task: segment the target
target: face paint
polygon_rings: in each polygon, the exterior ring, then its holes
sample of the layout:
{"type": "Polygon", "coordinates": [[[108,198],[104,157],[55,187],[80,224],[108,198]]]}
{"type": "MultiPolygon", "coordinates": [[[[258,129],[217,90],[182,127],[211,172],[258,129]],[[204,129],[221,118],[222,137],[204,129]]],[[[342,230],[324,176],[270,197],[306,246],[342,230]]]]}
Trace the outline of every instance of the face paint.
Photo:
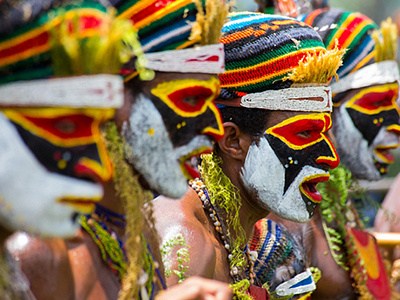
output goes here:
{"type": "Polygon", "coordinates": [[[394,162],[394,157],[388,150],[398,147],[398,136],[400,132],[399,119],[399,111],[396,101],[398,97],[399,87],[397,83],[378,86],[373,86],[363,89],[346,102],[339,107],[335,109],[333,114],[334,122],[333,132],[338,145],[337,149],[342,161],[352,172],[355,177],[362,179],[373,180],[377,180],[387,173],[388,165],[394,162]]]}
{"type": "Polygon", "coordinates": [[[31,233],[52,236],[69,237],[75,233],[79,226],[73,219],[77,211],[90,213],[94,208],[93,201],[99,201],[103,194],[102,185],[51,172],[42,165],[27,145],[19,133],[18,126],[6,118],[0,110],[0,164],[3,168],[0,168],[0,223],[11,230],[23,230],[31,233]]]}
{"type": "Polygon", "coordinates": [[[316,189],[316,183],[328,180],[329,176],[328,169],[337,167],[339,160],[331,141],[323,134],[331,127],[331,120],[329,114],[317,113],[316,114],[300,115],[290,118],[268,129],[263,137],[257,142],[253,142],[249,149],[242,172],[242,179],[247,188],[255,194],[261,206],[266,209],[283,218],[297,222],[306,222],[312,217],[315,207],[321,200],[321,196],[316,189]]]}
{"type": "Polygon", "coordinates": [[[2,111],[16,127],[21,137],[36,157],[50,172],[54,172],[73,177],[85,177],[90,178],[95,181],[108,181],[111,177],[112,171],[112,167],[107,154],[100,131],[100,125],[106,120],[110,119],[114,113],[114,109],[90,109],[84,108],[80,109],[66,108],[35,108],[33,109],[6,109],[2,111]]]}
{"type": "Polygon", "coordinates": [[[163,82],[150,89],[145,89],[135,94],[129,119],[123,122],[122,133],[132,150],[126,155],[129,161],[139,173],[143,175],[151,188],[159,193],[172,198],[181,198],[187,190],[187,179],[197,177],[198,173],[192,165],[190,161],[192,157],[211,151],[212,143],[208,135],[218,140],[223,134],[222,121],[218,110],[212,101],[219,93],[219,81],[212,76],[208,81],[202,80],[186,79],[163,82]]]}

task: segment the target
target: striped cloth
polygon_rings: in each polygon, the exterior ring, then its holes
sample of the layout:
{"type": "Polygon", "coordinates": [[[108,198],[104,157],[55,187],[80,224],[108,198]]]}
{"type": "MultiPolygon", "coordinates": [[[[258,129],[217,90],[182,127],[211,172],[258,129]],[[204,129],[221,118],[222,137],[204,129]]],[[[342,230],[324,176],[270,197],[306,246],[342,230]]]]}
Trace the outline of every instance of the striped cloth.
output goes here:
{"type": "Polygon", "coordinates": [[[250,251],[257,251],[258,257],[254,265],[254,271],[259,285],[263,285],[264,283],[269,282],[274,272],[276,267],[286,261],[289,256],[293,255],[293,244],[287,237],[277,223],[268,219],[261,219],[256,223],[249,243],[250,251]]]}
{"type": "Polygon", "coordinates": [[[234,99],[250,93],[255,93],[267,90],[281,89],[289,87],[294,83],[289,80],[281,81],[300,63],[298,62],[310,53],[318,53],[325,50],[322,40],[316,31],[306,24],[288,17],[273,15],[267,15],[259,13],[242,12],[230,14],[222,30],[222,37],[219,41],[225,45],[225,66],[226,72],[219,76],[221,83],[221,99],[234,99]]]}
{"type": "MultiPolygon", "coordinates": [[[[370,18],[360,13],[347,11],[340,9],[319,9],[303,16],[300,19],[315,28],[321,36],[327,49],[333,49],[337,40],[340,49],[348,48],[343,58],[343,65],[338,69],[337,74],[341,78],[367,65],[374,63],[375,49],[375,43],[371,35],[372,31],[379,28],[370,18]]],[[[333,78],[332,83],[335,82],[333,78]]]]}

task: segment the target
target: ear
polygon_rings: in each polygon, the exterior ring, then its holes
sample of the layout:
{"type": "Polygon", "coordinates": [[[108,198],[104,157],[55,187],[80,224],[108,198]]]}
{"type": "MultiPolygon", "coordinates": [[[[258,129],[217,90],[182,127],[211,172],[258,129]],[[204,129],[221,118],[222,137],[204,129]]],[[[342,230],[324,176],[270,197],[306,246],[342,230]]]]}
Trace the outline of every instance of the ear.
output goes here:
{"type": "Polygon", "coordinates": [[[225,122],[223,124],[225,131],[223,138],[218,142],[218,146],[222,153],[236,160],[240,160],[244,161],[247,155],[247,152],[250,146],[251,142],[250,136],[242,132],[236,124],[231,122],[225,122]]]}

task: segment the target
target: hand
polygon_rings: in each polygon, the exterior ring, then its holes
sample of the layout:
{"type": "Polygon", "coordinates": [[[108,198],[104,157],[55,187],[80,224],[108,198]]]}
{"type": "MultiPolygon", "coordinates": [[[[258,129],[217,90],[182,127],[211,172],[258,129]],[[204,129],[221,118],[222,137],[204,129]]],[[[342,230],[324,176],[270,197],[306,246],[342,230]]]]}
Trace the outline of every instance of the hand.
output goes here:
{"type": "Polygon", "coordinates": [[[173,299],[176,300],[231,300],[233,295],[232,291],[227,283],[219,282],[221,281],[207,279],[195,276],[193,276],[186,280],[182,283],[174,286],[162,292],[157,295],[156,300],[169,300],[173,299]]]}

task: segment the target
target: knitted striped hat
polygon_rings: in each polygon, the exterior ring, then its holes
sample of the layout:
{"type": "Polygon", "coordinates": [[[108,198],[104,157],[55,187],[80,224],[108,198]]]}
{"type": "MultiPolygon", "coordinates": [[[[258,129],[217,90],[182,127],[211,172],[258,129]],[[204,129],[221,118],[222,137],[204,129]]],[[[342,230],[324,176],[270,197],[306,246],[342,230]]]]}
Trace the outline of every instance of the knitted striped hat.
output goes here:
{"type": "Polygon", "coordinates": [[[94,1],[75,1],[77,2],[55,0],[39,1],[32,0],[20,1],[9,1],[5,0],[0,2],[0,105],[43,106],[60,106],[119,107],[123,100],[121,77],[117,75],[122,64],[119,52],[123,46],[123,37],[131,27],[130,22],[124,21],[116,22],[105,6],[94,1]]]}
{"type": "MultiPolygon", "coordinates": [[[[147,60],[146,67],[153,70],[171,72],[192,72],[215,73],[223,72],[224,68],[223,55],[223,46],[218,44],[221,29],[228,10],[228,5],[222,0],[118,0],[115,4],[118,11],[119,18],[124,18],[132,20],[147,60]],[[197,48],[197,51],[189,50],[179,50],[197,46],[214,45],[207,47],[197,48]]],[[[129,68],[125,68],[122,75],[126,76],[130,73],[129,68]]]]}
{"type": "Polygon", "coordinates": [[[318,9],[302,17],[301,20],[315,28],[322,38],[327,49],[332,49],[335,45],[337,41],[339,47],[343,49],[348,49],[344,55],[343,60],[343,64],[338,70],[338,76],[341,78],[354,71],[374,62],[374,54],[375,42],[371,35],[374,29],[379,28],[371,19],[361,13],[346,11],[339,9],[322,10],[318,9]]]}
{"type": "MultiPolygon", "coordinates": [[[[347,48],[347,52],[344,56],[343,65],[338,71],[340,82],[332,81],[331,86],[333,94],[341,93],[353,89],[365,87],[372,85],[379,84],[391,83],[399,80],[399,71],[395,56],[397,44],[397,38],[396,27],[392,24],[390,20],[382,22],[382,28],[378,30],[378,26],[369,18],[361,13],[345,11],[340,9],[332,9],[330,10],[317,10],[309,14],[302,17],[303,21],[312,26],[319,32],[327,48],[330,49],[337,44],[339,48],[343,49],[347,48]]],[[[341,96],[336,98],[340,100],[341,96]]]]}
{"type": "Polygon", "coordinates": [[[229,15],[228,22],[223,26],[221,41],[225,46],[225,72],[219,75],[222,90],[219,103],[223,105],[253,107],[271,109],[304,110],[322,111],[331,109],[329,102],[329,94],[326,87],[316,87],[304,90],[296,89],[289,89],[293,84],[320,85],[327,85],[340,64],[341,55],[334,51],[327,51],[318,33],[307,24],[288,17],[255,13],[243,12],[229,15]],[[295,97],[303,99],[308,96],[315,96],[321,100],[319,105],[314,101],[292,101],[287,105],[285,99],[289,97],[295,97]],[[241,98],[240,104],[225,100],[241,98]],[[260,99],[264,99],[271,97],[271,101],[260,103],[260,99]],[[256,97],[258,104],[253,103],[256,97]]]}

